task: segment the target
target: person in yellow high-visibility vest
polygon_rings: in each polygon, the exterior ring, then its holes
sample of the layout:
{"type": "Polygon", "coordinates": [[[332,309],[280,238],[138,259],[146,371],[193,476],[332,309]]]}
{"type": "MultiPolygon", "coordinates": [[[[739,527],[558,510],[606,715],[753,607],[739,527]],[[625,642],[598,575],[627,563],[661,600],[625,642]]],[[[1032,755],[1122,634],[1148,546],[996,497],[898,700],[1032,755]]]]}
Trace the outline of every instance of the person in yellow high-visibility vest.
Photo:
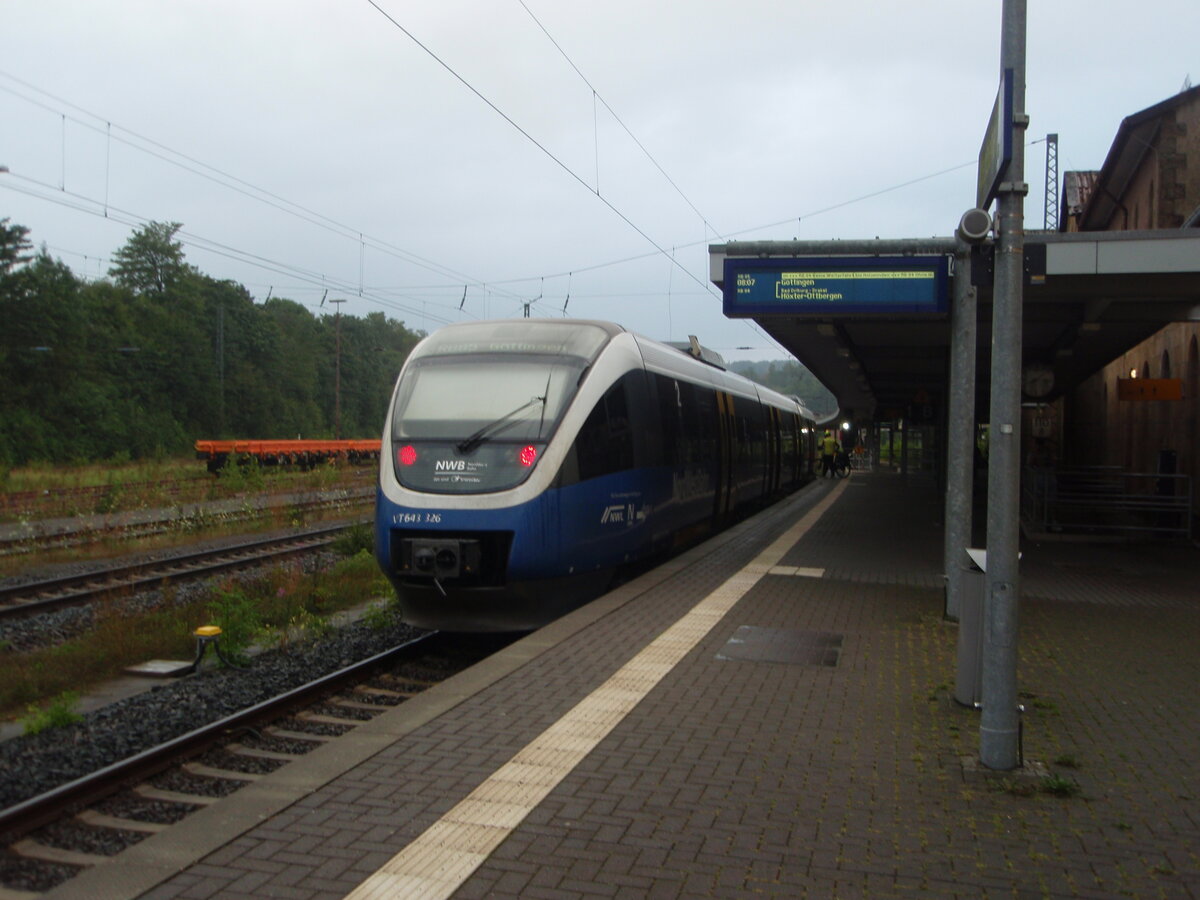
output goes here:
{"type": "Polygon", "coordinates": [[[822,469],[823,476],[831,477],[835,477],[834,468],[834,463],[836,455],[840,449],[837,439],[830,431],[826,430],[823,437],[820,442],[822,469]]]}

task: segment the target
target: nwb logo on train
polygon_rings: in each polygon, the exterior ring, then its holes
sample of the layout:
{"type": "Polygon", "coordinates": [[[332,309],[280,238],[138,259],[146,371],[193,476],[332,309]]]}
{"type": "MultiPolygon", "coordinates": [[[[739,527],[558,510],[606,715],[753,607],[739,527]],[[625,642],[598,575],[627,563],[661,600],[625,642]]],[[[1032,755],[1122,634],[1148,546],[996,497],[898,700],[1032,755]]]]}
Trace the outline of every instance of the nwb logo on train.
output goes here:
{"type": "Polygon", "coordinates": [[[435,471],[466,471],[466,460],[437,460],[435,463],[435,471]]]}
{"type": "Polygon", "coordinates": [[[601,518],[601,524],[618,523],[633,524],[635,513],[633,504],[617,504],[606,507],[603,512],[601,518]]]}

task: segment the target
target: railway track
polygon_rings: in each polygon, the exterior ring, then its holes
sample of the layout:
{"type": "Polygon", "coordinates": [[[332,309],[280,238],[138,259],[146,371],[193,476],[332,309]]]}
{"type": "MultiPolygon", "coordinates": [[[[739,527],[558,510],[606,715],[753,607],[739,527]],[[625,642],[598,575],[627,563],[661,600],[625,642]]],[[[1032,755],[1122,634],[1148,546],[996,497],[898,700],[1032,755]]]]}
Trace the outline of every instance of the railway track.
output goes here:
{"type": "Polygon", "coordinates": [[[175,499],[190,495],[200,496],[210,483],[208,478],[197,478],[184,480],[167,480],[121,484],[63,487],[51,489],[16,491],[0,493],[0,515],[8,516],[21,515],[37,515],[40,510],[62,508],[82,508],[94,510],[108,498],[118,495],[136,496],[145,494],[175,499]]]}
{"type": "Polygon", "coordinates": [[[80,870],[105,861],[126,848],[280,768],[471,665],[498,649],[497,643],[451,641],[438,633],[428,633],[101,769],[0,811],[0,884],[0,897],[7,891],[34,896],[73,878],[80,870]]]}
{"type": "MultiPolygon", "coordinates": [[[[23,518],[31,520],[92,514],[114,511],[122,507],[133,508],[146,504],[161,505],[165,503],[197,503],[232,494],[204,473],[198,473],[193,477],[155,480],[0,492],[0,521],[23,518]]],[[[343,486],[351,487],[348,480],[343,486]]]]}
{"type": "Polygon", "coordinates": [[[251,520],[283,511],[303,515],[324,511],[344,509],[370,502],[374,496],[373,486],[313,493],[273,494],[223,500],[152,510],[139,510],[103,515],[81,516],[63,520],[43,520],[0,526],[0,556],[28,555],[44,551],[76,547],[115,538],[126,540],[182,531],[191,532],[215,525],[251,520]]]}
{"type": "Polygon", "coordinates": [[[209,577],[229,570],[242,568],[293,555],[310,552],[330,544],[348,527],[343,523],[311,528],[302,532],[280,537],[250,539],[237,544],[178,554],[157,560],[105,566],[88,571],[17,584],[0,586],[0,620],[38,614],[71,605],[80,605],[119,591],[135,591],[176,581],[209,577]]]}

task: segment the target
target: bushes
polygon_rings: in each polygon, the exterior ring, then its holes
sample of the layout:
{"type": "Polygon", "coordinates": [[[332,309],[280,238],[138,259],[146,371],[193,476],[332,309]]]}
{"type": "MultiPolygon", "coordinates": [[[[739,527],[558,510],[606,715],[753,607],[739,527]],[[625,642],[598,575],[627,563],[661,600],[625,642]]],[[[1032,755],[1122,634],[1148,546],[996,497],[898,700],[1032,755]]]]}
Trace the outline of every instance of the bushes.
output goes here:
{"type": "Polygon", "coordinates": [[[334,551],[343,556],[352,557],[360,553],[372,554],[374,550],[374,533],[369,523],[357,523],[349,528],[335,539],[333,546],[334,551]]]}

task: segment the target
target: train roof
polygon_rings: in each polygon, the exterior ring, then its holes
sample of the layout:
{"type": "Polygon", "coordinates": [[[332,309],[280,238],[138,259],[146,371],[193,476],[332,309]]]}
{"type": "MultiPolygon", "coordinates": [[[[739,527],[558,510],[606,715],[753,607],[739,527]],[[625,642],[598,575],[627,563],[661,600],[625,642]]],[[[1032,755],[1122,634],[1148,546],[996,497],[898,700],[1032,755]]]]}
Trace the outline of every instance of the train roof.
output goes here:
{"type": "Polygon", "coordinates": [[[429,336],[448,330],[478,328],[482,326],[495,326],[516,325],[527,326],[532,324],[549,325],[566,328],[584,326],[590,326],[602,329],[611,337],[629,331],[622,326],[607,320],[537,317],[525,318],[485,319],[447,324],[434,330],[429,336]]]}
{"type": "MultiPolygon", "coordinates": [[[[752,380],[728,370],[724,359],[716,352],[703,346],[692,336],[688,342],[660,341],[637,334],[616,323],[607,320],[546,318],[514,318],[489,320],[449,324],[436,330],[430,336],[449,330],[476,329],[489,325],[498,327],[516,325],[550,325],[563,328],[576,328],[586,326],[601,329],[607,336],[609,341],[622,334],[630,334],[642,348],[644,358],[649,347],[661,348],[661,355],[651,350],[647,362],[657,362],[660,367],[683,373],[690,369],[693,376],[747,396],[753,396],[782,407],[796,406],[804,418],[817,422],[816,417],[797,396],[784,395],[752,380]],[[708,371],[707,378],[701,374],[708,371]]],[[[828,421],[836,416],[830,416],[819,421],[828,421]]]]}

